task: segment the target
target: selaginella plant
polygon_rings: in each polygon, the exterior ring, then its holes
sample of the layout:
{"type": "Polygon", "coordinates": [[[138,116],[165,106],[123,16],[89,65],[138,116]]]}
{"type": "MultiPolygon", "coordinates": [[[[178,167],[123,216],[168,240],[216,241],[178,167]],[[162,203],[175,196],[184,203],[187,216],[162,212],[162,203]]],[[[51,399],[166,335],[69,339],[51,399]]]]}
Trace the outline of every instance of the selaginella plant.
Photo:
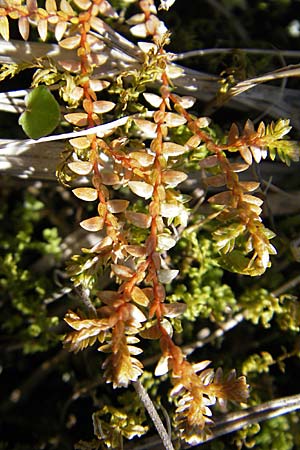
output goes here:
{"type": "MultiPolygon", "coordinates": [[[[245,275],[260,276],[270,265],[270,256],[277,252],[270,242],[275,234],[263,225],[261,217],[263,199],[252,193],[260,187],[258,181],[241,181],[238,174],[269,156],[273,161],[277,155],[285,163],[298,160],[297,145],[284,137],[290,131],[289,120],[282,120],[266,125],[261,122],[256,129],[249,119],[241,131],[234,123],[222,138],[216,136],[208,118],[189,111],[195,104],[194,97],[181,95],[174,86],[181,69],[171,63],[166,47],[171,38],[164,23],[160,20],[153,0],[114,2],[141,9],[126,20],[133,36],[143,40],[134,48],[138,63],[116,63],[116,71],[112,71],[112,52],[107,44],[114,22],[118,23],[118,11],[106,0],[46,0],[43,7],[34,0],[2,0],[0,11],[0,34],[8,41],[10,21],[17,20],[22,39],[28,39],[31,27],[35,26],[41,40],[56,39],[65,57],[56,61],[45,58],[13,66],[3,65],[1,75],[2,79],[29,67],[35,68],[32,87],[51,86],[51,91],[57,91],[61,103],[68,108],[63,120],[75,128],[67,143],[63,161],[58,171],[58,178],[71,185],[75,196],[91,205],[80,225],[85,230],[98,236],[98,242],[91,247],[82,249],[82,254],[73,256],[68,268],[71,279],[82,294],[83,306],[81,310],[67,312],[65,320],[73,330],[64,338],[64,344],[70,351],[77,352],[97,343],[99,351],[107,355],[102,365],[104,380],[116,388],[135,383],[143,373],[143,364],[137,356],[143,352],[141,341],[159,340],[161,356],[155,370],[156,377],[169,373],[173,387],[170,395],[177,401],[174,422],[182,437],[188,443],[200,442],[213,424],[211,408],[218,400],[223,405],[228,401],[243,403],[247,400],[249,390],[244,376],[237,377],[234,369],[226,377],[221,370],[208,368],[210,361],[190,363],[173,339],[173,318],[179,318],[187,308],[183,300],[176,301],[166,294],[166,288],[180,275],[168,254],[190,223],[196,227],[198,218],[189,204],[190,198],[179,189],[188,178],[191,165],[202,174],[205,184],[215,193],[207,199],[211,206],[206,221],[211,220],[211,240],[219,255],[217,263],[225,269],[245,275]],[[110,276],[109,290],[101,288],[104,273],[110,276]],[[71,52],[68,59],[65,51],[71,52]]],[[[158,9],[167,9],[175,2],[161,1],[158,9]]]]}

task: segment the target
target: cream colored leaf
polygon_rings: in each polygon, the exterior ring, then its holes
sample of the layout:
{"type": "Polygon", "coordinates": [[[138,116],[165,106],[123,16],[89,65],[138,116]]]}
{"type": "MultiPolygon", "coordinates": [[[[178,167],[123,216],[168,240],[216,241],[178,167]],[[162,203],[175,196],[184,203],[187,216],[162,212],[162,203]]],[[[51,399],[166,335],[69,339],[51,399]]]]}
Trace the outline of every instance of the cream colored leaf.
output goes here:
{"type": "Polygon", "coordinates": [[[103,80],[91,79],[89,82],[90,87],[94,92],[98,92],[101,91],[109,86],[111,84],[107,81],[103,80]]]}
{"type": "Polygon", "coordinates": [[[114,103],[110,101],[99,100],[101,101],[97,101],[93,102],[93,112],[97,113],[98,114],[102,114],[110,111],[115,107],[115,103],[114,103]]]}
{"type": "Polygon", "coordinates": [[[142,50],[143,53],[149,53],[150,51],[154,53],[155,55],[157,52],[158,48],[156,44],[148,42],[143,42],[141,41],[137,43],[138,47],[142,50]]]}
{"type": "Polygon", "coordinates": [[[177,217],[178,216],[180,212],[180,208],[178,204],[174,203],[161,203],[160,208],[160,213],[162,217],[171,218],[177,217]]]}
{"type": "Polygon", "coordinates": [[[117,12],[115,10],[107,0],[102,0],[99,4],[99,13],[107,17],[113,18],[117,18],[118,16],[117,12]]]}
{"type": "Polygon", "coordinates": [[[248,165],[251,165],[252,163],[252,154],[250,150],[246,147],[242,147],[238,149],[242,157],[248,165]]]}
{"type": "Polygon", "coordinates": [[[177,156],[184,154],[187,150],[184,146],[171,142],[167,142],[163,143],[163,152],[164,156],[174,157],[177,156]]]}
{"type": "Polygon", "coordinates": [[[88,116],[86,113],[82,113],[78,112],[79,113],[74,113],[66,114],[64,117],[68,122],[76,126],[80,126],[82,127],[87,125],[88,121],[88,116]]]}
{"type": "Polygon", "coordinates": [[[65,33],[67,28],[67,22],[63,21],[60,21],[56,24],[55,29],[55,37],[58,42],[61,40],[65,33]]]}
{"type": "Polygon", "coordinates": [[[114,185],[118,183],[119,181],[119,176],[115,173],[112,172],[108,170],[101,170],[100,174],[101,176],[102,183],[106,185],[114,185]]]}
{"type": "Polygon", "coordinates": [[[249,165],[244,163],[231,163],[230,166],[233,171],[237,173],[242,172],[248,169],[249,167],[249,165]]]}
{"type": "Polygon", "coordinates": [[[157,238],[158,242],[157,244],[159,251],[168,251],[168,250],[176,245],[176,240],[168,234],[164,233],[163,234],[159,234],[157,238]]]}
{"type": "Polygon", "coordinates": [[[0,19],[0,34],[3,38],[5,41],[9,41],[9,25],[8,18],[5,16],[1,16],[0,19]]]}
{"type": "Polygon", "coordinates": [[[168,362],[170,358],[170,356],[168,355],[166,356],[161,356],[161,358],[159,360],[154,372],[155,376],[161,376],[167,374],[169,370],[169,366],[168,362]]]}
{"type": "Polygon", "coordinates": [[[85,161],[76,161],[68,164],[68,167],[75,173],[79,175],[87,175],[92,171],[93,167],[92,163],[85,161]]]}
{"type": "Polygon", "coordinates": [[[174,279],[175,279],[179,272],[179,270],[167,269],[162,269],[158,271],[158,277],[160,282],[164,284],[172,283],[170,282],[174,279]]]}
{"type": "Polygon", "coordinates": [[[107,236],[98,242],[90,249],[91,253],[102,253],[103,251],[107,251],[109,247],[113,244],[113,241],[110,236],[107,236]]]}
{"type": "Polygon", "coordinates": [[[115,275],[120,278],[125,279],[131,278],[134,274],[133,270],[126,266],[118,264],[112,264],[111,267],[112,270],[115,275]]]}
{"type": "Polygon", "coordinates": [[[102,35],[106,30],[104,23],[100,18],[96,17],[93,16],[90,20],[90,22],[92,29],[96,31],[102,35]]]}
{"type": "Polygon", "coordinates": [[[22,16],[18,19],[18,28],[21,35],[24,40],[27,41],[29,36],[30,28],[28,17],[22,16]]]}
{"type": "Polygon", "coordinates": [[[169,304],[164,304],[163,306],[164,316],[171,318],[174,318],[179,316],[183,314],[185,311],[187,307],[188,306],[184,303],[173,303],[169,304]]]}
{"type": "Polygon", "coordinates": [[[207,186],[220,187],[225,185],[226,183],[226,178],[224,174],[220,174],[218,175],[210,176],[205,178],[204,181],[207,186]]]}
{"type": "Polygon", "coordinates": [[[60,41],[59,44],[61,47],[66,49],[69,50],[75,49],[79,47],[81,38],[80,35],[76,35],[74,36],[68,37],[60,41]]]}
{"type": "Polygon", "coordinates": [[[69,140],[69,142],[75,149],[80,150],[86,149],[90,147],[90,140],[85,136],[81,137],[75,138],[69,140]]]}
{"type": "Polygon", "coordinates": [[[178,102],[183,108],[188,109],[192,107],[195,103],[196,102],[196,98],[191,96],[181,96],[183,97],[178,97],[178,102]]]}
{"type": "Polygon", "coordinates": [[[138,162],[140,167],[147,167],[153,164],[154,160],[154,155],[150,155],[150,154],[145,152],[141,152],[135,151],[136,152],[131,152],[128,156],[136,161],[134,162],[138,162]]]}
{"type": "Polygon", "coordinates": [[[146,199],[150,198],[152,196],[153,192],[153,186],[145,182],[139,181],[131,181],[127,183],[131,191],[135,194],[146,199]]]}
{"type": "Polygon", "coordinates": [[[84,10],[88,10],[92,4],[93,3],[89,0],[73,0],[73,1],[78,8],[84,10]]]}
{"type": "Polygon", "coordinates": [[[195,123],[196,123],[196,125],[200,128],[204,128],[208,127],[211,122],[211,119],[207,117],[201,117],[197,119],[195,123]]]}
{"type": "Polygon", "coordinates": [[[159,108],[162,102],[163,101],[161,97],[156,94],[150,93],[143,93],[143,95],[145,99],[149,104],[155,108],[159,108]]]}
{"type": "Polygon", "coordinates": [[[145,257],[147,253],[145,247],[141,245],[126,245],[125,248],[126,251],[132,256],[140,258],[141,257],[145,257]]]}
{"type": "Polygon", "coordinates": [[[188,149],[192,149],[197,147],[199,146],[201,142],[201,138],[197,135],[194,135],[190,138],[189,138],[185,145],[188,149]]]}
{"type": "Polygon", "coordinates": [[[147,320],[146,316],[144,314],[137,306],[131,303],[132,304],[128,304],[128,310],[130,314],[131,318],[138,322],[143,322],[147,320]]]}
{"type": "Polygon", "coordinates": [[[85,220],[84,219],[81,223],[80,221],[80,226],[84,229],[88,231],[95,232],[99,231],[103,228],[104,224],[104,220],[102,217],[96,216],[85,220]]]}
{"type": "Polygon", "coordinates": [[[256,163],[259,163],[261,161],[262,157],[262,152],[261,148],[260,148],[256,146],[251,146],[250,149],[254,159],[256,163]]]}
{"type": "Polygon", "coordinates": [[[229,205],[232,200],[232,192],[230,191],[226,191],[217,194],[209,198],[208,201],[217,205],[229,205]]]}
{"type": "Polygon", "coordinates": [[[146,23],[140,23],[130,28],[130,30],[133,36],[142,38],[146,38],[147,36],[147,28],[145,24],[146,23]]]}
{"type": "Polygon", "coordinates": [[[132,291],[131,293],[131,297],[134,302],[142,306],[143,306],[147,307],[149,304],[149,299],[145,293],[144,294],[143,290],[136,286],[135,286],[132,291]]]}
{"type": "Polygon", "coordinates": [[[134,225],[140,228],[146,229],[150,227],[151,223],[151,216],[145,214],[132,211],[126,211],[125,214],[127,219],[134,225]]]}
{"type": "Polygon", "coordinates": [[[170,127],[177,127],[186,123],[186,119],[182,116],[178,114],[169,112],[165,114],[165,116],[164,120],[167,126],[170,127]]]}
{"type": "Polygon", "coordinates": [[[244,191],[251,192],[257,190],[260,185],[260,183],[259,182],[249,181],[242,181],[244,182],[240,182],[240,184],[244,190],[244,191]]]}
{"type": "Polygon", "coordinates": [[[155,137],[156,135],[156,133],[157,125],[154,123],[144,119],[134,119],[134,121],[138,128],[149,137],[155,137]]]}
{"type": "Polygon", "coordinates": [[[260,207],[263,203],[263,200],[261,198],[251,195],[244,194],[243,196],[243,200],[246,202],[260,207]]]}
{"type": "Polygon", "coordinates": [[[127,208],[129,204],[129,201],[122,199],[116,199],[112,200],[109,200],[107,203],[107,207],[108,211],[114,214],[120,213],[125,211],[127,208]]]}
{"type": "Polygon", "coordinates": [[[128,19],[126,21],[127,24],[130,25],[136,25],[144,22],[145,18],[145,14],[143,13],[139,13],[132,16],[128,19]]]}
{"type": "Polygon", "coordinates": [[[202,168],[208,168],[216,166],[218,163],[218,159],[216,155],[212,155],[207,157],[202,160],[199,161],[199,166],[202,168]]]}
{"type": "Polygon", "coordinates": [[[61,0],[60,5],[60,9],[65,13],[71,16],[74,16],[75,14],[75,13],[69,2],[66,0],[61,0]]]}
{"type": "Polygon", "coordinates": [[[162,179],[164,183],[171,187],[175,187],[179,184],[186,180],[188,176],[184,172],[172,170],[167,170],[162,173],[162,179]]]}
{"type": "Polygon", "coordinates": [[[55,0],[46,0],[45,3],[45,9],[46,9],[48,13],[55,13],[57,11],[57,7],[56,2],[55,0]]]}
{"type": "Polygon", "coordinates": [[[98,197],[98,193],[96,189],[88,187],[80,187],[72,190],[75,196],[82,200],[87,201],[95,201],[98,197]]]}
{"type": "Polygon", "coordinates": [[[40,19],[37,24],[37,28],[40,38],[44,41],[47,39],[48,23],[46,19],[40,19]]]}

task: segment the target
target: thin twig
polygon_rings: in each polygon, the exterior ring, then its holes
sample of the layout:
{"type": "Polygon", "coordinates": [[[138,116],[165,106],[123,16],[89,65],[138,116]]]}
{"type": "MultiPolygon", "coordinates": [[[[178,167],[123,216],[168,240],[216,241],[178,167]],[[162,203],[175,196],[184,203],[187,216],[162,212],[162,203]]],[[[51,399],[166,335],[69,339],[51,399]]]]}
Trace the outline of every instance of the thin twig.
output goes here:
{"type": "Polygon", "coordinates": [[[147,411],[160,437],[164,447],[167,450],[174,450],[172,442],[166,430],[150,397],[141,382],[139,380],[132,383],[139,397],[147,411]]]}
{"type": "Polygon", "coordinates": [[[281,56],[291,58],[300,59],[300,51],[289,50],[269,49],[245,48],[240,48],[219,48],[197,49],[185,52],[173,54],[171,57],[171,61],[177,61],[190,58],[196,57],[200,57],[218,54],[225,53],[235,53],[240,52],[249,54],[260,55],[281,56]]]}

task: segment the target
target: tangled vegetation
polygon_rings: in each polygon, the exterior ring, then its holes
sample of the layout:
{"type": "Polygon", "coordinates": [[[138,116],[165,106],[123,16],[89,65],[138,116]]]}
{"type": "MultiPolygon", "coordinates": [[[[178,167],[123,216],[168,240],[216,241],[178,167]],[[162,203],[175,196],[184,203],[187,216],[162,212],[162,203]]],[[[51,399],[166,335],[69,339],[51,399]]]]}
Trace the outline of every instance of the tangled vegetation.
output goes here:
{"type": "MultiPolygon", "coordinates": [[[[4,381],[12,391],[3,399],[4,435],[0,448],[117,449],[138,446],[137,438],[151,435],[147,448],[155,448],[157,432],[166,450],[199,445],[213,449],[233,448],[286,449],[298,448],[297,413],[282,415],[300,408],[297,391],[281,389],[290,364],[298,365],[300,308],[293,288],[297,282],[299,216],[283,217],[276,226],[268,207],[268,190],[273,190],[272,177],[266,183],[259,171],[267,162],[279,168],[299,161],[299,143],[288,135],[292,131],[289,116],[260,121],[249,120],[215,125],[196,97],[186,69],[176,64],[171,50],[172,36],[167,27],[174,1],[155,1],[56,0],[3,0],[0,4],[0,35],[9,43],[11,33],[24,41],[55,42],[56,56],[45,55],[1,64],[0,81],[30,72],[31,86],[18,122],[29,139],[22,142],[30,146],[64,142],[56,174],[59,183],[47,182],[30,184],[5,177],[2,182],[0,271],[3,348],[7,352],[3,364],[4,381]],[[36,399],[30,404],[38,423],[35,436],[29,437],[34,426],[24,414],[30,397],[36,399]],[[25,382],[12,381],[15,370],[22,372],[25,382]],[[39,402],[50,404],[41,417],[39,402]],[[16,427],[24,431],[16,438],[16,427]],[[122,441],[133,439],[133,446],[122,441]]],[[[212,109],[262,81],[242,79],[239,55],[234,64],[221,73],[215,99],[205,108],[212,109]]]]}

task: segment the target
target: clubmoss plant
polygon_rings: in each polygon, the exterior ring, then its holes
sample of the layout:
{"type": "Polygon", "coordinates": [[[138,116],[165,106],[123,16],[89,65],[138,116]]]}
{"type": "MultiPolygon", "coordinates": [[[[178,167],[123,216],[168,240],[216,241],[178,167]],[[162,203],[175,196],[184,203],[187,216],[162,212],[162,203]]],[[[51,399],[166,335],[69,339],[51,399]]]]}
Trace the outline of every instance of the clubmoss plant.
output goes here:
{"type": "MultiPolygon", "coordinates": [[[[190,444],[201,442],[209,433],[213,422],[211,409],[217,402],[225,408],[226,402],[245,403],[249,395],[246,377],[236,375],[235,368],[224,375],[221,368],[208,368],[210,361],[190,362],[173,336],[177,318],[184,317],[190,321],[208,317],[218,324],[241,309],[230,287],[222,282],[223,270],[254,277],[263,275],[277,251],[271,242],[275,234],[265,226],[261,218],[263,199],[255,193],[261,185],[256,181],[240,179],[240,174],[268,157],[272,160],[277,158],[286,164],[299,159],[297,143],[286,137],[291,128],[287,119],[255,126],[249,119],[241,130],[234,123],[227,133],[217,133],[208,118],[195,113],[195,98],[181,94],[174,86],[181,69],[173,64],[167,49],[171,37],[152,0],[130,2],[137,12],[125,21],[133,37],[140,39],[136,52],[138,63],[127,62],[116,77],[107,65],[113,53],[106,44],[114,24],[118,25],[118,5],[114,8],[108,0],[46,0],[42,6],[34,0],[3,0],[0,9],[0,33],[5,40],[9,40],[10,23],[16,20],[22,39],[29,39],[31,27],[35,27],[40,39],[44,41],[49,37],[57,42],[64,55],[59,61],[42,58],[31,62],[30,67],[35,69],[32,85],[34,93],[44,85],[55,94],[57,100],[46,95],[45,109],[50,101],[55,111],[59,101],[63,124],[74,130],[68,138],[63,162],[58,169],[58,178],[71,185],[73,194],[88,205],[85,216],[79,224],[85,231],[99,237],[94,245],[73,256],[68,267],[69,276],[82,295],[82,308],[68,311],[64,319],[72,330],[65,336],[64,344],[67,349],[76,353],[96,344],[104,357],[99,375],[114,388],[126,387],[137,382],[144,372],[144,365],[140,356],[147,341],[158,340],[161,354],[154,372],[157,377],[169,374],[173,386],[170,394],[176,405],[173,421],[183,440],[190,444]],[[191,165],[202,175],[208,193],[208,207],[205,215],[198,214],[189,197],[182,188],[188,179],[191,165]],[[170,257],[177,244],[185,253],[187,258],[170,257]],[[103,277],[109,277],[108,289],[102,287],[103,277]],[[197,263],[196,267],[188,267],[188,258],[197,263]],[[203,230],[203,223],[211,225],[203,230]]],[[[110,448],[121,448],[122,437],[131,438],[146,433],[143,414],[135,408],[132,413],[107,405],[94,414],[95,435],[110,448]],[[105,425],[102,420],[103,416],[109,417],[105,425]]],[[[264,292],[253,309],[245,294],[240,303],[245,305],[245,317],[268,325],[275,310],[282,316],[287,313],[276,298],[264,292]]],[[[11,66],[4,65],[0,75],[3,79],[29,67],[27,63],[11,66]]],[[[28,110],[21,120],[24,131],[30,129],[32,116],[28,110]]],[[[47,132],[41,121],[41,128],[28,133],[34,139],[47,132]]],[[[173,2],[161,1],[158,9],[168,9],[173,2]]]]}

